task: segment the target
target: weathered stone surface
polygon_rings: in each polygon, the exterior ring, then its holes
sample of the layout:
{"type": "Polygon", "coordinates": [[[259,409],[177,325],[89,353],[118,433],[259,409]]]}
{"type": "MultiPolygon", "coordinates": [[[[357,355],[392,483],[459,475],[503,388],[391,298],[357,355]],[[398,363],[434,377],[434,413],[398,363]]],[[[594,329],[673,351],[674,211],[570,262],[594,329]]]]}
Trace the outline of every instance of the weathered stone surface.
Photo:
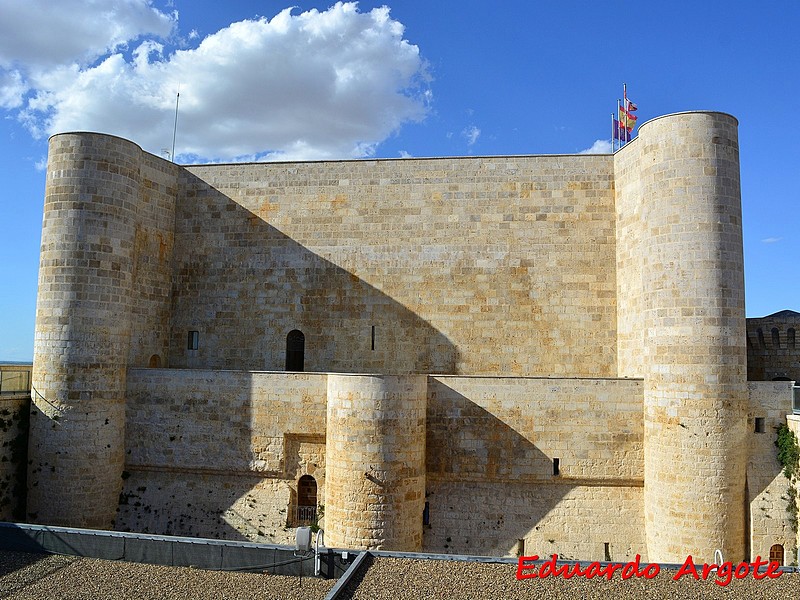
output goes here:
{"type": "MultiPolygon", "coordinates": [[[[752,431],[755,417],[777,424],[790,408],[791,386],[747,388],[737,121],[728,115],[706,112],[671,115],[644,124],[638,138],[614,155],[483,157],[188,166],[173,165],[113,136],[77,133],[55,135],[50,142],[37,319],[29,478],[29,518],[40,522],[294,543],[300,477],[313,477],[329,544],[478,554],[529,551],[590,559],[683,561],[689,553],[708,561],[717,547],[735,561],[766,546],[793,543],[775,503],[764,499],[781,481],[771,446],[752,431]]],[[[777,344],[794,357],[792,333],[781,325],[777,344]]],[[[772,373],[764,352],[760,379],[772,373]]]]}

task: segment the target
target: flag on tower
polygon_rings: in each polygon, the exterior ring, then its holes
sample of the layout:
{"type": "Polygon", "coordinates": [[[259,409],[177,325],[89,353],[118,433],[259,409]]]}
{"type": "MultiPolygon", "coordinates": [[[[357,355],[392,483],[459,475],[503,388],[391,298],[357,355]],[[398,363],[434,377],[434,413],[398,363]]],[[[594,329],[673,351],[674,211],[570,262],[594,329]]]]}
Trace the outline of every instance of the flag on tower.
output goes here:
{"type": "Polygon", "coordinates": [[[620,108],[620,122],[624,123],[625,127],[631,133],[636,124],[637,116],[630,114],[639,108],[627,98],[627,87],[625,83],[623,83],[623,102],[620,108]]]}
{"type": "Polygon", "coordinates": [[[614,148],[614,141],[619,141],[619,147],[632,140],[632,132],[635,126],[638,117],[633,113],[638,110],[638,106],[627,98],[627,86],[623,83],[623,98],[620,102],[618,98],[617,114],[612,114],[612,151],[614,148]]]}
{"type": "Polygon", "coordinates": [[[614,118],[613,123],[613,135],[614,139],[625,142],[631,141],[631,134],[629,129],[622,123],[614,118]]]}
{"type": "Polygon", "coordinates": [[[624,106],[619,106],[619,120],[630,133],[636,125],[637,116],[631,114],[624,106]]]}

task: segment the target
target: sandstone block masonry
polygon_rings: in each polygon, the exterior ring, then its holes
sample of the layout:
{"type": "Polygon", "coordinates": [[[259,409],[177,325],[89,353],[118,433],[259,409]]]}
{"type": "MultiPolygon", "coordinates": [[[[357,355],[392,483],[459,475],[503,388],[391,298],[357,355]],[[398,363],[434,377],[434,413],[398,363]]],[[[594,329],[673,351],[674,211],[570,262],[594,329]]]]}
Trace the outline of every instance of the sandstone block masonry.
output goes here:
{"type": "Polygon", "coordinates": [[[747,367],[749,380],[768,380],[800,381],[800,341],[797,333],[800,329],[800,313],[788,309],[762,318],[747,319],[747,348],[748,358],[747,367]]]}
{"type": "Polygon", "coordinates": [[[132,142],[101,134],[65,133],[51,138],[45,204],[32,397],[28,518],[42,522],[282,540],[299,521],[325,513],[325,526],[337,543],[366,547],[509,553],[527,545],[581,558],[646,556],[651,560],[681,562],[687,554],[710,558],[717,547],[735,561],[747,553],[746,472],[752,431],[747,387],[737,123],[729,114],[697,112],[666,116],[642,125],[639,138],[614,155],[484,157],[179,166],[143,152],[132,142]]]}

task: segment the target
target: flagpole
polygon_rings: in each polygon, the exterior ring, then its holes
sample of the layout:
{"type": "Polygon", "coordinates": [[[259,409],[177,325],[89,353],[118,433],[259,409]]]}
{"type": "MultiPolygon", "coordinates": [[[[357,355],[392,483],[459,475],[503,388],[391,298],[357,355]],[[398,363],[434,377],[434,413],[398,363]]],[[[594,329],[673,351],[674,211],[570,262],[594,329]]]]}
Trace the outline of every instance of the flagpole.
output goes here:
{"type": "MultiPolygon", "coordinates": [[[[627,101],[627,94],[626,83],[623,83],[623,108],[625,109],[626,113],[626,122],[627,120],[627,108],[628,110],[627,101]]],[[[627,121],[626,124],[627,126],[627,121]]]]}
{"type": "MultiPolygon", "coordinates": [[[[623,83],[623,107],[625,114],[625,125],[626,131],[629,131],[628,107],[627,98],[626,83],[623,83]]],[[[628,136],[626,132],[626,143],[628,136]]]]}
{"type": "MultiPolygon", "coordinates": [[[[618,102],[618,106],[617,113],[619,121],[619,125],[620,129],[624,127],[623,121],[621,119],[620,103],[620,99],[618,99],[617,104],[618,102]]],[[[620,130],[619,145],[620,149],[623,145],[623,139],[624,135],[620,130]]]]}
{"type": "Polygon", "coordinates": [[[614,141],[616,136],[615,131],[615,117],[613,113],[612,114],[612,153],[616,152],[615,151],[615,145],[614,141]]]}

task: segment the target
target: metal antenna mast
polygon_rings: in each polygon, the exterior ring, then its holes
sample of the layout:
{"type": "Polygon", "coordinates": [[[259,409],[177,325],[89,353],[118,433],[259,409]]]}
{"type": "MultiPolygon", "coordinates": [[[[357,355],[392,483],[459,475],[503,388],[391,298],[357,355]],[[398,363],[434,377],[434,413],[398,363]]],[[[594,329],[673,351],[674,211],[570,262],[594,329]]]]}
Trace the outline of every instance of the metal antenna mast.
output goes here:
{"type": "Polygon", "coordinates": [[[175,162],[175,144],[177,128],[178,112],[179,100],[180,94],[178,90],[176,97],[176,105],[174,123],[173,137],[171,158],[172,162],[175,162]]]}

